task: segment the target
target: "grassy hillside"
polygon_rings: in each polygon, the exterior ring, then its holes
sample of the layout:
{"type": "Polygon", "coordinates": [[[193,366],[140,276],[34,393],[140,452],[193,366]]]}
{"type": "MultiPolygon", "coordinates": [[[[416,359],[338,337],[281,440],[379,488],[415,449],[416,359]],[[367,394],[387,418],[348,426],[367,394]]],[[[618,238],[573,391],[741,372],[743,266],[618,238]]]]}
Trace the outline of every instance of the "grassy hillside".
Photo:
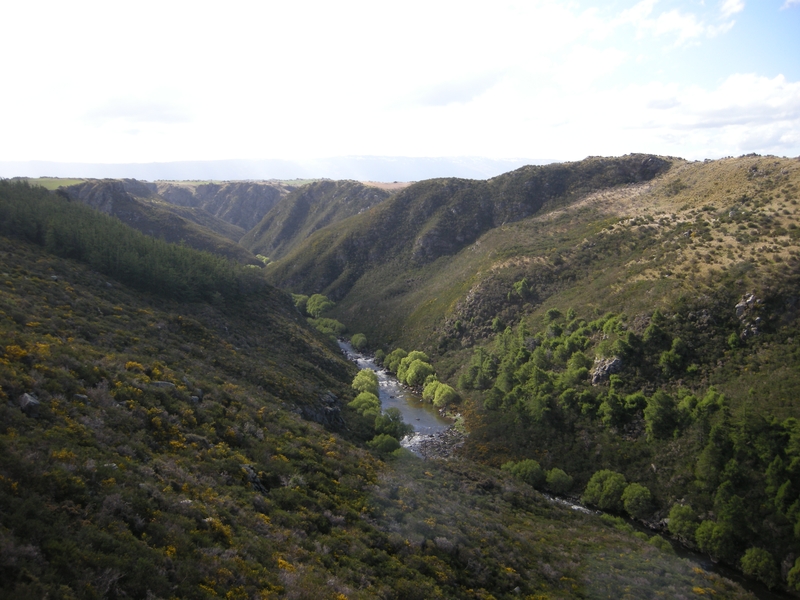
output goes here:
{"type": "MultiPolygon", "coordinates": [[[[762,557],[762,580],[800,585],[800,466],[799,441],[800,305],[800,161],[746,155],[717,161],[662,160],[653,176],[636,181],[580,174],[589,166],[631,165],[631,159],[602,159],[549,167],[576,185],[556,189],[538,183],[548,167],[515,172],[483,184],[453,181],[421,182],[370,212],[321,232],[272,268],[273,279],[307,294],[323,290],[339,300],[331,314],[388,351],[397,346],[428,351],[439,376],[460,389],[470,435],[465,455],[497,466],[509,460],[535,459],[543,469],[561,468],[574,477],[572,493],[581,494],[595,473],[606,469],[647,488],[648,500],[639,517],[667,525],[674,535],[721,560],[753,572],[752,557],[762,557]],[[512,190],[536,190],[529,196],[515,196],[512,190]],[[489,195],[491,188],[502,185],[504,194],[489,195]],[[508,216],[488,218],[492,210],[508,216]]],[[[613,501],[588,493],[587,500],[609,510],[633,514],[617,496],[613,501]]]]}
{"type": "Polygon", "coordinates": [[[365,273],[381,271],[394,274],[423,268],[442,256],[451,256],[472,243],[481,235],[492,228],[530,217],[545,207],[565,203],[587,191],[609,186],[633,183],[648,180],[669,167],[669,162],[655,156],[631,155],[618,159],[591,159],[573,164],[526,167],[487,181],[444,179],[424,181],[405,188],[390,199],[353,218],[320,231],[271,270],[271,277],[278,285],[303,293],[323,292],[337,300],[343,298],[365,273]]]}
{"type": "Polygon", "coordinates": [[[288,296],[258,281],[258,272],[228,266],[230,280],[204,301],[180,301],[169,284],[152,286],[159,274],[127,272],[124,263],[98,263],[90,250],[115,238],[125,253],[139,252],[137,261],[180,277],[184,270],[221,274],[207,255],[157,242],[76,204],[59,214],[57,200],[36,189],[0,182],[0,257],[0,574],[0,596],[19,598],[431,598],[601,598],[610,595],[688,597],[712,593],[724,598],[750,597],[733,584],[676,559],[658,539],[650,543],[621,523],[554,507],[526,485],[501,472],[464,461],[424,463],[404,453],[382,459],[361,447],[363,424],[347,407],[355,368],[301,320],[288,296]],[[109,278],[109,267],[122,280],[109,278]]]}
{"type": "Polygon", "coordinates": [[[268,256],[274,260],[285,255],[304,241],[317,230],[362,212],[390,197],[391,192],[374,186],[365,185],[354,181],[321,181],[308,184],[292,192],[282,199],[241,241],[242,245],[255,253],[268,256]]]}
{"type": "Polygon", "coordinates": [[[62,197],[81,202],[95,209],[118,218],[124,223],[148,235],[174,243],[184,243],[193,248],[222,255],[244,264],[261,265],[255,257],[230,238],[238,236],[241,230],[201,210],[175,209],[156,195],[151,184],[134,180],[88,180],[80,184],[60,188],[56,191],[62,197]]]}
{"type": "Polygon", "coordinates": [[[269,182],[158,182],[154,185],[160,197],[172,204],[201,210],[238,228],[242,233],[236,241],[258,224],[261,219],[287,194],[295,188],[292,184],[269,182]]]}

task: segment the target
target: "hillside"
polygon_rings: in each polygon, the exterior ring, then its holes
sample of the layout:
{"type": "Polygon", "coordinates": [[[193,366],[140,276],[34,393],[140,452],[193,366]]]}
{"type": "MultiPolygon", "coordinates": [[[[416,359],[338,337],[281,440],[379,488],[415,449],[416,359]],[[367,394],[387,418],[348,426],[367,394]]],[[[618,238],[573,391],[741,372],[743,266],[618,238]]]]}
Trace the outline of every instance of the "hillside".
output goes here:
{"type": "Polygon", "coordinates": [[[0,181],[0,399],[0,596],[19,598],[206,598],[385,599],[652,596],[683,598],[710,593],[722,598],[751,598],[737,586],[674,557],[658,536],[651,542],[619,520],[582,514],[552,505],[527,485],[502,472],[465,461],[422,461],[402,452],[389,456],[363,448],[371,427],[347,407],[355,368],[302,321],[288,296],[265,284],[260,273],[208,255],[148,238],[110,218],[35,188],[0,181]]]}
{"type": "Polygon", "coordinates": [[[201,209],[189,209],[170,205],[157,196],[152,184],[135,180],[88,180],[82,183],[59,188],[57,192],[62,197],[81,202],[106,214],[112,215],[128,225],[148,235],[176,243],[184,243],[193,248],[220,254],[246,264],[261,264],[255,257],[236,243],[243,230],[211,215],[201,209]]]}
{"type": "Polygon", "coordinates": [[[269,211],[287,194],[292,191],[293,187],[279,182],[215,182],[205,183],[160,181],[155,184],[156,192],[166,201],[176,205],[200,209],[216,217],[241,229],[243,234],[253,229],[269,211]]]}
{"type": "Polygon", "coordinates": [[[385,200],[391,196],[391,192],[372,185],[366,185],[352,181],[320,181],[302,187],[288,194],[254,227],[242,238],[240,243],[255,254],[267,255],[273,260],[285,256],[317,230],[363,212],[385,200]]]}
{"type": "Polygon", "coordinates": [[[631,169],[644,158],[592,159],[579,163],[526,168],[485,182],[438,180],[415,184],[373,210],[320,231],[269,270],[272,280],[298,293],[325,292],[339,302],[330,314],[387,352],[399,346],[427,351],[439,377],[459,390],[464,401],[455,409],[464,414],[470,434],[464,455],[494,465],[525,459],[536,460],[544,470],[560,468],[574,477],[573,491],[600,508],[660,523],[678,538],[720,560],[754,573],[753,561],[759,556],[762,581],[800,585],[800,428],[800,353],[800,312],[800,161],[753,155],[699,163],[654,157],[647,172],[631,169]],[[620,496],[591,493],[586,486],[598,472],[619,483],[643,486],[644,507],[626,507],[620,496]]]}
{"type": "MultiPolygon", "coordinates": [[[[531,217],[546,207],[550,209],[566,204],[595,190],[647,181],[671,167],[670,161],[655,156],[631,155],[617,159],[588,159],[582,162],[526,167],[487,181],[444,179],[424,181],[405,188],[389,200],[357,216],[320,231],[269,270],[271,280],[284,288],[303,293],[323,292],[336,300],[343,299],[362,276],[383,278],[368,293],[371,302],[364,302],[358,310],[372,304],[376,293],[382,300],[405,294],[412,282],[433,279],[426,274],[438,258],[449,257],[438,265],[449,271],[449,258],[472,244],[487,231],[531,217]]],[[[402,329],[395,319],[380,330],[381,338],[386,339],[402,329]]],[[[400,320],[409,318],[407,314],[397,315],[400,320]]],[[[435,298],[435,294],[426,296],[426,301],[435,298]]]]}

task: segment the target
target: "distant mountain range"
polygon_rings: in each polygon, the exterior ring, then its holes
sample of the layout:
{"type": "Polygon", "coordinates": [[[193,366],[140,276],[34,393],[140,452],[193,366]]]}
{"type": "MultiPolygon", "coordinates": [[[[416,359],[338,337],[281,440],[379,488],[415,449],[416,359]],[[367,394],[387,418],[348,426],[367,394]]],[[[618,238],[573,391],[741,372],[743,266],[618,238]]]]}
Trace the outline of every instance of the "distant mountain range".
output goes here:
{"type": "Polygon", "coordinates": [[[477,157],[445,157],[439,158],[411,157],[350,156],[329,158],[286,160],[279,159],[245,160],[186,161],[154,163],[119,163],[115,164],[51,162],[47,161],[0,161],[0,177],[33,177],[130,178],[142,180],[197,180],[298,179],[317,178],[348,179],[389,182],[394,181],[416,181],[440,177],[455,177],[473,179],[486,179],[526,165],[543,165],[557,161],[549,159],[493,159],[477,157]]]}

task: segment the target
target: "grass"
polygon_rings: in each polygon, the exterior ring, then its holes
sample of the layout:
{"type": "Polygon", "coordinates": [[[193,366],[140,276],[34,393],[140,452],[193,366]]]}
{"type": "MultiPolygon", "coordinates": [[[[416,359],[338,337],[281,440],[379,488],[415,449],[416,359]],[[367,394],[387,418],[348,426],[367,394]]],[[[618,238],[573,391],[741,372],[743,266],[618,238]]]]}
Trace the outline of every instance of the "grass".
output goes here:
{"type": "Polygon", "coordinates": [[[32,185],[43,187],[49,190],[54,190],[60,188],[83,183],[87,179],[73,178],[41,177],[37,178],[18,178],[27,181],[32,185]]]}

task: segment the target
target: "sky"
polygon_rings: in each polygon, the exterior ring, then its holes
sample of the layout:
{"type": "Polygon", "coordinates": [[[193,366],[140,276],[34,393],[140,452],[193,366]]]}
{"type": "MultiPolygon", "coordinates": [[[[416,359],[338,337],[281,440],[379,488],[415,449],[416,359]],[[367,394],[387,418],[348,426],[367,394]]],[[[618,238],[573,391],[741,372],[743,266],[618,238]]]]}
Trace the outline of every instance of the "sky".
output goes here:
{"type": "Polygon", "coordinates": [[[127,163],[237,159],[302,159],[343,156],[472,157],[570,160],[644,152],[698,160],[751,153],[800,156],[800,0],[571,0],[481,1],[391,0],[174,2],[141,0],[113,2],[10,0],[0,3],[0,71],[0,161],[127,163]]]}

